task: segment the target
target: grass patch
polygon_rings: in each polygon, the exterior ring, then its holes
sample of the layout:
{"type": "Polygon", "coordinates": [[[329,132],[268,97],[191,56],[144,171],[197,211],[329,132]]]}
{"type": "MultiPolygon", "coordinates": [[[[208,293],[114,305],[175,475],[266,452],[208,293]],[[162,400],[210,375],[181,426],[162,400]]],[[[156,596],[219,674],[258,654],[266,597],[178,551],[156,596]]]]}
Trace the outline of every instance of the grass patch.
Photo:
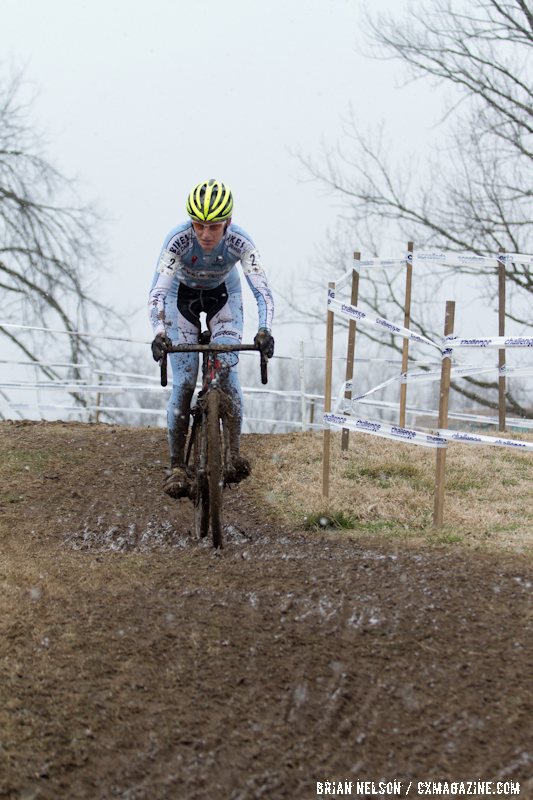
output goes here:
{"type": "Polygon", "coordinates": [[[328,511],[308,514],[304,519],[303,527],[307,530],[319,531],[322,530],[347,530],[370,534],[385,533],[392,535],[405,534],[405,528],[399,525],[396,521],[390,520],[358,520],[353,515],[347,514],[341,511],[337,512],[328,511]]]}
{"type": "Polygon", "coordinates": [[[339,512],[324,512],[312,513],[304,517],[304,529],[309,530],[343,529],[348,530],[353,529],[357,524],[354,517],[341,511],[339,512]]]}
{"type": "Polygon", "coordinates": [[[9,472],[34,471],[40,471],[47,468],[53,460],[53,455],[49,452],[41,450],[27,450],[26,449],[5,449],[0,452],[0,457],[3,463],[3,469],[9,472]]]}
{"type": "MultiPolygon", "coordinates": [[[[269,513],[300,525],[306,517],[305,527],[312,530],[324,530],[318,521],[320,517],[344,516],[332,521],[331,528],[357,531],[378,536],[387,535],[468,547],[533,554],[533,527],[530,515],[533,504],[532,453],[507,452],[502,448],[473,447],[454,442],[447,451],[444,508],[444,527],[440,532],[433,529],[435,466],[435,451],[358,434],[351,435],[348,452],[340,449],[340,434],[331,434],[329,496],[327,502],[322,495],[322,435],[306,432],[251,439],[254,448],[251,453],[261,465],[263,481],[268,490],[258,486],[254,491],[258,503],[268,507],[269,513]]],[[[533,441],[533,434],[527,434],[526,440],[533,441]]]]}
{"type": "Polygon", "coordinates": [[[346,470],[345,475],[348,479],[366,478],[379,481],[388,480],[395,478],[406,480],[420,480],[421,474],[417,466],[411,463],[405,463],[385,462],[371,465],[357,464],[353,464],[346,470]]]}
{"type": "Polygon", "coordinates": [[[442,533],[434,535],[431,540],[433,543],[450,544],[456,544],[464,542],[464,537],[459,534],[448,532],[450,533],[442,533]]]}
{"type": "Polygon", "coordinates": [[[0,496],[0,505],[12,504],[19,503],[25,500],[25,495],[18,495],[11,493],[2,493],[0,496]]]}
{"type": "Polygon", "coordinates": [[[381,463],[367,464],[350,464],[342,476],[352,481],[367,481],[376,484],[379,488],[386,489],[392,488],[399,483],[407,483],[422,488],[430,488],[427,478],[417,465],[407,461],[401,460],[399,461],[385,461],[381,463]]]}
{"type": "Polygon", "coordinates": [[[452,491],[466,493],[473,490],[478,490],[482,488],[482,484],[481,482],[464,477],[458,476],[457,477],[451,476],[446,480],[446,489],[452,491]]]}

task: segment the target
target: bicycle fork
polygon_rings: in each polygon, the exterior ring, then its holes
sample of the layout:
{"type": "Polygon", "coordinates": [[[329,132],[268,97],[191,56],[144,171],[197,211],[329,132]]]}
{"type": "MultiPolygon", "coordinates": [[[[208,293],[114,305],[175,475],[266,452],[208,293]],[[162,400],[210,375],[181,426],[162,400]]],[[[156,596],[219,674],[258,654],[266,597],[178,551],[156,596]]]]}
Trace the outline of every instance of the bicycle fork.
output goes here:
{"type": "MultiPolygon", "coordinates": [[[[197,474],[198,484],[207,478],[207,469],[208,459],[207,450],[208,444],[206,432],[207,426],[201,423],[206,422],[207,410],[199,398],[196,405],[190,412],[193,417],[193,423],[188,443],[185,463],[190,469],[191,463],[191,452],[194,445],[195,451],[193,458],[194,465],[197,474]]],[[[227,485],[227,477],[233,469],[231,450],[231,431],[225,414],[221,416],[221,421],[223,440],[223,475],[224,485],[227,485]]]]}

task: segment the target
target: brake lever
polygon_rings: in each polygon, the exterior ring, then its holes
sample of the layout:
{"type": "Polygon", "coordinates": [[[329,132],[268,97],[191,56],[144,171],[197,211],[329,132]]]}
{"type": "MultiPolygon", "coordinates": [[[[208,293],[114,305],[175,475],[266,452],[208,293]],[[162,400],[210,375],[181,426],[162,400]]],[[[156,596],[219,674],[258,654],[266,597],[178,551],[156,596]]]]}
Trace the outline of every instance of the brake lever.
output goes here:
{"type": "Polygon", "coordinates": [[[268,380],[268,359],[261,349],[260,354],[261,365],[260,363],[261,371],[261,381],[263,385],[267,384],[268,380]]]}
{"type": "Polygon", "coordinates": [[[160,368],[161,384],[162,388],[167,386],[167,352],[165,351],[159,362],[160,368]]]}

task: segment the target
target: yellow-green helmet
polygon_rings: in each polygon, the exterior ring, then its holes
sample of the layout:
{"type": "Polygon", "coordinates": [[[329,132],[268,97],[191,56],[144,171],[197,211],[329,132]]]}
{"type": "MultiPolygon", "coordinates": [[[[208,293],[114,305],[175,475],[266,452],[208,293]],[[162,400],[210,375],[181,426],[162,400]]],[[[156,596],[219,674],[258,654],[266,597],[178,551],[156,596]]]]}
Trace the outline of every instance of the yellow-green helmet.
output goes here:
{"type": "Polygon", "coordinates": [[[233,198],[230,188],[221,181],[214,179],[208,179],[196,185],[191,191],[188,197],[186,206],[187,212],[192,219],[196,221],[207,222],[215,222],[227,220],[231,217],[233,206],[233,198]]]}

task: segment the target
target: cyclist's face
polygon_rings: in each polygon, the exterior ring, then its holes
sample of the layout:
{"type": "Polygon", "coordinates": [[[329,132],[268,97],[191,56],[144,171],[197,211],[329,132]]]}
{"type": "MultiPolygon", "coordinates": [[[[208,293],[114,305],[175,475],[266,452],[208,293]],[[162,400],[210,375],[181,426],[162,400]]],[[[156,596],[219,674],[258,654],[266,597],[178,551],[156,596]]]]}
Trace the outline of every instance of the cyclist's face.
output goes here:
{"type": "Polygon", "coordinates": [[[205,222],[191,221],[197,238],[203,250],[209,251],[215,248],[219,243],[223,237],[228,221],[219,222],[203,223],[205,222]]]}

